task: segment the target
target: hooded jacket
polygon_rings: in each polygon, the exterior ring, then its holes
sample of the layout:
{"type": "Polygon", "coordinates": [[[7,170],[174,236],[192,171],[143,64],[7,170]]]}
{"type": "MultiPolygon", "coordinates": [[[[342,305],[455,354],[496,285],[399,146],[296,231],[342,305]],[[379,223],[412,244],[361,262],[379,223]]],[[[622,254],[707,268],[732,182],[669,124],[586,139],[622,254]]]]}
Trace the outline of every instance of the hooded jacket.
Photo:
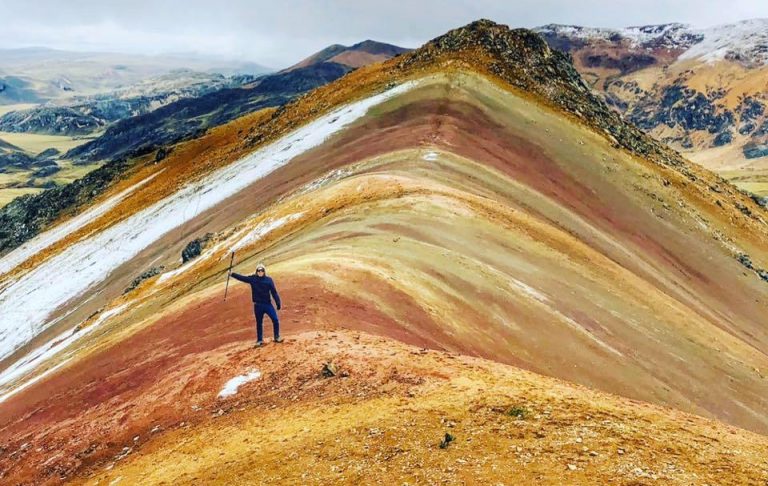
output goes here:
{"type": "Polygon", "coordinates": [[[273,281],[271,277],[265,276],[260,277],[256,275],[244,275],[233,273],[230,275],[237,280],[251,284],[252,302],[255,304],[271,305],[270,294],[274,299],[278,311],[281,307],[281,303],[280,298],[273,281]]]}

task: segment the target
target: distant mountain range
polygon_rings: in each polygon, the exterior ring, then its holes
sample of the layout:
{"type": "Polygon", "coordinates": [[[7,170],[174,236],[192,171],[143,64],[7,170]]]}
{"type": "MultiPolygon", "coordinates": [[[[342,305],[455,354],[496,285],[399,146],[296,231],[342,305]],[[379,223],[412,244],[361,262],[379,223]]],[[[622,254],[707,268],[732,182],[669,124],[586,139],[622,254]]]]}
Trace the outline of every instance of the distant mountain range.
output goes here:
{"type": "Polygon", "coordinates": [[[768,26],[768,19],[756,19],[704,29],[698,29],[678,23],[616,29],[609,29],[553,24],[534,29],[553,47],[571,53],[576,67],[587,81],[605,97],[606,101],[630,121],[659,139],[684,152],[692,159],[714,169],[753,167],[768,167],[768,26]]]}
{"type": "Polygon", "coordinates": [[[190,70],[207,73],[214,73],[227,76],[238,74],[260,75],[270,71],[270,69],[251,62],[234,61],[190,54],[153,56],[103,52],[75,52],[44,48],[23,48],[19,49],[0,49],[0,105],[23,103],[43,103],[49,101],[64,101],[72,98],[100,94],[139,83],[148,79],[165,75],[175,70],[190,70]]]}
{"type": "Polygon", "coordinates": [[[50,102],[33,108],[11,111],[0,117],[0,131],[59,135],[85,135],[101,130],[116,121],[147,113],[180,99],[197,97],[220,89],[239,86],[256,78],[251,75],[224,76],[216,73],[204,73],[186,70],[178,70],[160,76],[144,80],[136,84],[96,95],[76,97],[70,103],[62,105],[50,102]]]}
{"type": "Polygon", "coordinates": [[[102,136],[67,153],[66,157],[84,161],[92,161],[151,151],[161,146],[192,136],[212,127],[257,110],[281,105],[301,94],[333,81],[359,67],[393,57],[408,51],[408,49],[368,40],[349,47],[337,45],[324,49],[289,68],[279,72],[263,76],[238,87],[217,90],[197,97],[176,101],[151,112],[120,121],[108,128],[102,136]]]}

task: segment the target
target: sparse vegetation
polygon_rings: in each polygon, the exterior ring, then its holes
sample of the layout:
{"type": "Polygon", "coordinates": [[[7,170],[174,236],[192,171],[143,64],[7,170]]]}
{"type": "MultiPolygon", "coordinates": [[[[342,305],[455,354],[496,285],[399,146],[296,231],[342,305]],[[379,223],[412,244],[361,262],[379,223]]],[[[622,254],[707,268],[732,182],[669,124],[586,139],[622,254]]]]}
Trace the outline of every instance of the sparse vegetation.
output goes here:
{"type": "Polygon", "coordinates": [[[526,419],[530,413],[528,409],[524,407],[518,406],[516,405],[507,410],[506,415],[522,420],[526,419]]]}

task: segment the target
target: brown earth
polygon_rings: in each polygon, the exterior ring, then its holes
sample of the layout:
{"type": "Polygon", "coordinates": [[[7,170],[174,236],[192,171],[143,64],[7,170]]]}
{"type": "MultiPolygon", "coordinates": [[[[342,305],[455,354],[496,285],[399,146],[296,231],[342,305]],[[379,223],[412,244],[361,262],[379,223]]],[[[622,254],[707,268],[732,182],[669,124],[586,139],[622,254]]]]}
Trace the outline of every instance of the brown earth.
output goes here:
{"type": "MultiPolygon", "coordinates": [[[[5,442],[1,460],[5,483],[44,484],[64,480],[78,484],[371,484],[394,481],[411,483],[556,484],[763,484],[768,478],[768,438],[694,416],[596,392],[488,361],[414,347],[389,339],[339,329],[289,333],[286,343],[254,350],[244,335],[248,320],[232,325],[241,338],[186,355],[195,344],[182,351],[177,333],[192,339],[191,333],[166,328],[168,342],[160,349],[141,348],[149,362],[166,355],[162,375],[147,376],[113,348],[111,369],[102,370],[111,383],[123,383],[120,399],[90,407],[82,401],[72,404],[74,430],[64,439],[55,428],[37,437],[34,420],[27,419],[31,437],[26,444],[5,442]],[[262,378],[241,386],[234,397],[223,399],[216,397],[228,379],[258,369],[262,378]],[[336,376],[324,377],[323,363],[334,363],[336,376]],[[442,450],[439,445],[447,432],[455,439],[442,450]],[[46,465],[37,470],[20,466],[30,462],[46,465]]],[[[78,398],[83,392],[52,393],[60,402],[78,398]]],[[[95,395],[104,387],[96,377],[85,394],[95,395]]],[[[211,346],[210,334],[200,334],[200,341],[211,346]]]]}

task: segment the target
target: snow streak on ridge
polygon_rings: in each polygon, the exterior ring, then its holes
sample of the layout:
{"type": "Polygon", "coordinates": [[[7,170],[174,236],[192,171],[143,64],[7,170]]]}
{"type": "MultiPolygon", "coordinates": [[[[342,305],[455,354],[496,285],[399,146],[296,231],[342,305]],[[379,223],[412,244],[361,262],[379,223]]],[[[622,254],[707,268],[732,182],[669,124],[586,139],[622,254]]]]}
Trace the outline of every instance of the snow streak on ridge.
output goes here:
{"type": "Polygon", "coordinates": [[[131,216],[107,229],[62,251],[26,274],[24,278],[12,283],[0,291],[0,361],[50,326],[49,317],[56,308],[102,281],[118,266],[128,261],[165,234],[193,217],[184,210],[191,203],[195,203],[199,213],[205,211],[308,150],[322,143],[332,135],[366,114],[369,108],[417,86],[419,81],[410,81],[378,94],[342,107],[315,120],[274,142],[196,182],[188,184],[174,194],[131,216]]]}
{"type": "Polygon", "coordinates": [[[152,180],[164,170],[163,169],[115,195],[98,205],[91,208],[71,219],[37,236],[0,258],[0,275],[6,273],[38,252],[44,250],[95,219],[106,213],[132,192],[152,180]]]}

